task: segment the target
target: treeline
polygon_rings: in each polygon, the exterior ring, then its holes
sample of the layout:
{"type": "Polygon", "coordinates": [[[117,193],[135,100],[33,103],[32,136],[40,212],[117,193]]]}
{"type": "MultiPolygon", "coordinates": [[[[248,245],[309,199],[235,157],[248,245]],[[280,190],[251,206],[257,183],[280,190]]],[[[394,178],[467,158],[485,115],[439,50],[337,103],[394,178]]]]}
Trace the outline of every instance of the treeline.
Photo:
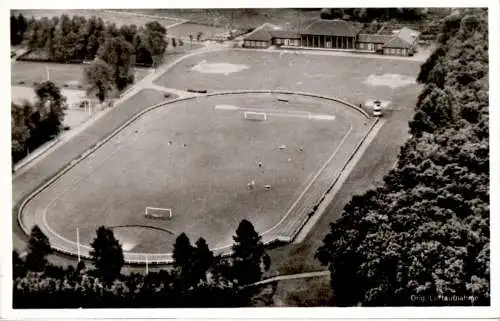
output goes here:
{"type": "Polygon", "coordinates": [[[337,19],[350,20],[364,22],[369,22],[376,20],[384,21],[392,19],[410,21],[417,21],[426,17],[427,13],[427,8],[323,8],[320,12],[320,17],[323,19],[337,19]]]}
{"type": "Polygon", "coordinates": [[[24,38],[24,35],[28,27],[28,22],[25,17],[21,14],[17,15],[18,16],[12,15],[10,18],[10,37],[11,45],[17,45],[21,44],[24,38]]]}
{"type": "MultiPolygon", "coordinates": [[[[156,66],[160,63],[168,45],[166,37],[168,31],[157,21],[150,22],[140,27],[133,25],[124,25],[119,28],[113,23],[106,23],[99,17],[92,16],[89,20],[81,16],[70,17],[64,14],[58,17],[36,19],[32,18],[28,20],[25,30],[19,27],[19,21],[25,21],[21,14],[16,18],[11,16],[11,30],[23,40],[29,50],[35,51],[40,58],[56,62],[81,62],[85,60],[93,60],[98,55],[99,49],[107,42],[112,41],[116,38],[122,38],[130,47],[131,52],[134,57],[134,62],[141,65],[156,66]]],[[[174,45],[182,45],[182,41],[178,40],[174,45]]],[[[14,37],[18,42],[18,38],[14,37]]]]}
{"type": "Polygon", "coordinates": [[[51,82],[47,81],[36,86],[35,91],[38,100],[33,104],[27,101],[21,104],[11,103],[11,141],[12,161],[15,163],[27,155],[29,151],[34,149],[57,136],[60,132],[66,106],[66,98],[61,94],[60,89],[51,82]]]}
{"type": "Polygon", "coordinates": [[[115,239],[112,230],[102,227],[97,230],[97,234],[91,245],[91,252],[93,267],[86,267],[82,260],[76,267],[71,266],[64,268],[50,264],[45,257],[52,252],[49,241],[36,225],[32,230],[26,256],[22,259],[17,252],[13,251],[13,308],[154,308],[177,307],[240,307],[249,306],[256,290],[248,285],[261,280],[263,273],[269,269],[270,261],[259,236],[250,222],[244,220],[239,224],[234,237],[233,254],[229,257],[214,256],[205,240],[200,237],[193,246],[184,233],[177,237],[173,251],[173,264],[170,269],[157,272],[150,272],[146,275],[135,273],[125,275],[121,273],[124,262],[123,252],[120,243],[115,239]]]}
{"type": "Polygon", "coordinates": [[[439,46],[432,55],[422,66],[417,80],[425,85],[417,101],[415,116],[409,125],[412,136],[401,149],[397,167],[385,177],[383,186],[354,197],[345,207],[341,218],[331,225],[331,232],[325,237],[316,257],[331,270],[331,284],[337,305],[394,306],[490,305],[489,141],[488,60],[488,32],[487,9],[462,9],[459,13],[445,19],[439,39],[439,46]]]}

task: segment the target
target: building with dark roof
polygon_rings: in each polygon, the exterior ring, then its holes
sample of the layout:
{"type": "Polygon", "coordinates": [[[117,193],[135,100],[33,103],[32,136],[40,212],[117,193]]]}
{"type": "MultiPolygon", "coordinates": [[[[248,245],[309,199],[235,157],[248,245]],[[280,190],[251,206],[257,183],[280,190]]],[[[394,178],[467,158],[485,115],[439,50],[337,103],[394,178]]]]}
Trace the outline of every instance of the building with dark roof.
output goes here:
{"type": "Polygon", "coordinates": [[[271,45],[300,46],[300,35],[294,32],[282,30],[276,26],[268,23],[265,23],[244,37],[244,41],[243,46],[247,48],[266,48],[271,45]]]}
{"type": "Polygon", "coordinates": [[[390,55],[399,55],[404,56],[413,55],[418,41],[419,32],[405,27],[392,34],[361,34],[362,25],[358,23],[350,22],[342,20],[325,20],[319,19],[309,25],[299,33],[281,30],[276,26],[267,23],[257,28],[245,37],[243,46],[249,48],[266,48],[272,45],[291,47],[355,50],[390,55]]]}
{"type": "Polygon", "coordinates": [[[301,38],[301,43],[303,47],[320,48],[351,49],[355,49],[356,39],[363,25],[342,20],[326,20],[320,19],[313,22],[303,30],[300,32],[301,38]]]}

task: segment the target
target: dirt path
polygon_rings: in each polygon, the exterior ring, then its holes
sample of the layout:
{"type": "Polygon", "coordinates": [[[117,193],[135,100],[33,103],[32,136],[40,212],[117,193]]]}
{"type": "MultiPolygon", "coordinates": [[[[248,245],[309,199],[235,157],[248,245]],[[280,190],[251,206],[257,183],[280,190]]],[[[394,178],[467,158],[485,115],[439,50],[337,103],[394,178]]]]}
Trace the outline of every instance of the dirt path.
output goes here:
{"type": "Polygon", "coordinates": [[[290,275],[281,275],[269,278],[252,284],[252,286],[261,285],[279,281],[287,280],[300,279],[318,277],[322,277],[331,275],[329,270],[322,270],[324,271],[308,272],[290,275]]]}

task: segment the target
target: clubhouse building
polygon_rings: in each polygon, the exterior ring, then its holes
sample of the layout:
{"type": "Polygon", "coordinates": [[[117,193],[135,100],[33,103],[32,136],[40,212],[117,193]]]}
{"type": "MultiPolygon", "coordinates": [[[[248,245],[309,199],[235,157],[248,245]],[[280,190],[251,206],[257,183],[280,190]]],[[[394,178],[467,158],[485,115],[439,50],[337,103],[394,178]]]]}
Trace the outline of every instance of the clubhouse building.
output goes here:
{"type": "Polygon", "coordinates": [[[405,27],[392,34],[366,34],[360,33],[362,29],[362,24],[340,20],[326,20],[320,19],[315,21],[298,33],[294,32],[281,30],[277,27],[267,23],[262,25],[244,37],[243,42],[243,47],[248,48],[266,48],[272,45],[288,47],[348,50],[360,52],[367,52],[388,55],[411,56],[415,51],[419,35],[419,32],[405,27]]]}

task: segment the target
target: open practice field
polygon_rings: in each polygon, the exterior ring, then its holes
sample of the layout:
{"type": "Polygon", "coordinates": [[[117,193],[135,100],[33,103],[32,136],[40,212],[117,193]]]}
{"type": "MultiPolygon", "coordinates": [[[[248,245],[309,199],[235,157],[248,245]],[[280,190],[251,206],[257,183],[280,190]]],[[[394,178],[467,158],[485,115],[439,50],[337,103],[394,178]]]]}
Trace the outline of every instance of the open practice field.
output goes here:
{"type": "Polygon", "coordinates": [[[80,228],[80,242],[88,245],[95,235],[96,227],[103,225],[114,228],[126,251],[148,253],[169,253],[177,235],[185,231],[191,238],[204,237],[213,248],[230,245],[237,225],[243,219],[249,219],[260,233],[268,231],[267,236],[277,235],[286,230],[310,210],[332,183],[358,144],[368,131],[372,122],[355,109],[330,100],[293,95],[286,95],[290,102],[278,102],[279,95],[257,93],[204,97],[168,104],[146,113],[119,132],[101,147],[80,162],[29,201],[23,209],[22,222],[28,228],[38,223],[54,245],[62,245],[76,252],[76,227],[80,228]],[[173,219],[164,221],[149,219],[143,216],[146,206],[172,209],[173,219]],[[269,118],[262,122],[243,119],[243,113],[250,110],[266,112],[269,118]],[[255,189],[249,189],[247,185],[250,179],[255,180],[255,189]]]}
{"type": "MultiPolygon", "coordinates": [[[[61,88],[81,89],[85,88],[84,73],[84,68],[89,65],[79,64],[67,64],[53,63],[37,62],[17,61],[11,64],[11,85],[14,86],[19,85],[33,87],[38,83],[45,81],[49,79],[61,88]]],[[[135,82],[139,81],[148,75],[152,71],[148,68],[135,68],[135,82]]]]}
{"type": "Polygon", "coordinates": [[[11,12],[16,15],[20,13],[29,19],[29,18],[34,17],[38,19],[45,17],[49,18],[55,17],[59,17],[64,14],[68,15],[71,19],[72,16],[82,16],[88,19],[93,16],[101,18],[106,23],[114,23],[119,27],[123,25],[129,25],[134,24],[137,26],[141,26],[152,21],[157,21],[165,27],[167,28],[172,25],[180,22],[176,19],[160,18],[162,19],[153,19],[149,17],[125,14],[121,14],[117,12],[111,12],[102,10],[80,9],[63,9],[65,10],[57,9],[21,9],[19,10],[12,10],[11,12]]]}
{"type": "Polygon", "coordinates": [[[206,89],[210,92],[238,89],[276,89],[291,90],[316,93],[342,98],[354,104],[365,103],[366,100],[373,99],[389,100],[391,104],[390,108],[403,108],[414,103],[419,89],[415,82],[420,62],[371,58],[297,54],[293,53],[255,51],[243,49],[239,50],[212,52],[187,58],[159,78],[155,83],[168,87],[182,89],[192,88],[199,89],[206,89]]]}

